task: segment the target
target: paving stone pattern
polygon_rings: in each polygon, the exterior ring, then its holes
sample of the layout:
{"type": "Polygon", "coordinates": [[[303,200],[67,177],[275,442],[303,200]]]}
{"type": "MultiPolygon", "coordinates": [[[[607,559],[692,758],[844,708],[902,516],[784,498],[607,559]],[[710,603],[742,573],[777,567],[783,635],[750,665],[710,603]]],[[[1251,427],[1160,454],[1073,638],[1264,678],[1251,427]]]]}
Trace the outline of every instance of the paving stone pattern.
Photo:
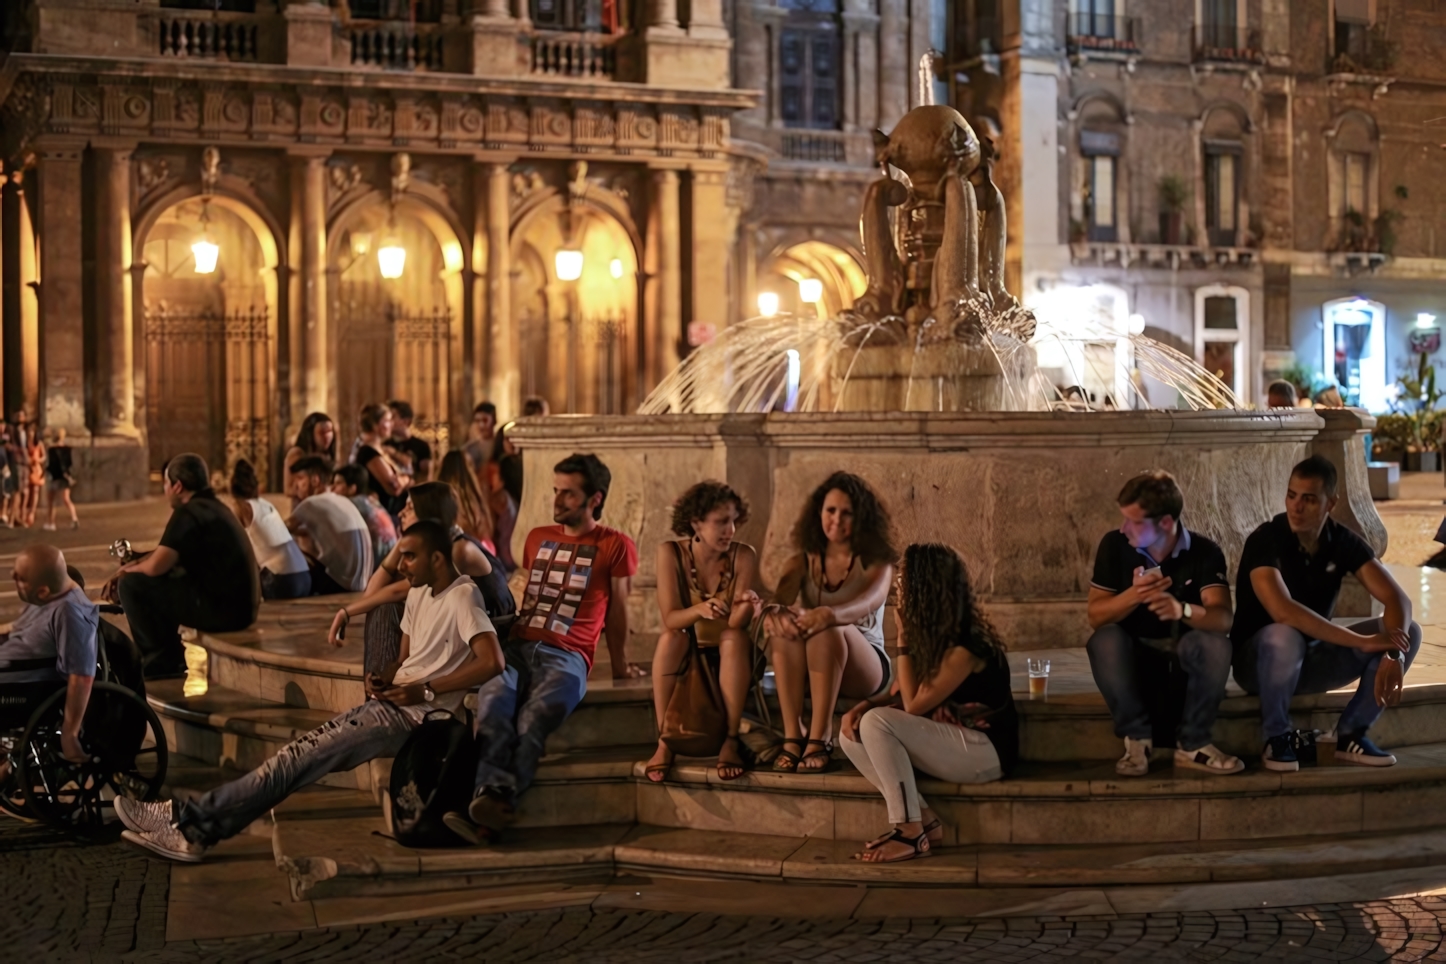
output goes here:
{"type": "Polygon", "coordinates": [[[48,830],[0,819],[0,957],[13,961],[303,962],[459,960],[577,962],[693,961],[930,962],[1172,961],[1446,961],[1446,898],[1432,897],[1304,908],[1084,918],[809,920],[574,908],[324,929],[220,941],[164,943],[169,866],[119,841],[81,846],[48,830]]]}

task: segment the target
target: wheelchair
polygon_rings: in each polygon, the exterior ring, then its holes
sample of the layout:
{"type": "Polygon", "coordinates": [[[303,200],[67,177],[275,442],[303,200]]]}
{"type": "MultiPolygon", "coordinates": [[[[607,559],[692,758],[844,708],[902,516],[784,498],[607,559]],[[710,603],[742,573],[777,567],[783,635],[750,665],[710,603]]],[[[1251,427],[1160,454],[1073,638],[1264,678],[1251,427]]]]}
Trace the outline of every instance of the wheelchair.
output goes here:
{"type": "MultiPolygon", "coordinates": [[[[93,836],[108,823],[106,812],[119,794],[143,801],[157,800],[168,765],[168,746],[159,718],[145,700],[140,658],[133,641],[118,628],[100,620],[97,671],[79,737],[89,759],[79,764],[64,759],[60,737],[67,693],[66,684],[0,684],[0,695],[16,694],[8,718],[13,721],[29,713],[23,725],[0,729],[0,747],[8,753],[11,769],[0,784],[0,808],[21,819],[34,820],[77,835],[93,836]]],[[[120,607],[104,605],[101,612],[121,613],[120,607]]]]}

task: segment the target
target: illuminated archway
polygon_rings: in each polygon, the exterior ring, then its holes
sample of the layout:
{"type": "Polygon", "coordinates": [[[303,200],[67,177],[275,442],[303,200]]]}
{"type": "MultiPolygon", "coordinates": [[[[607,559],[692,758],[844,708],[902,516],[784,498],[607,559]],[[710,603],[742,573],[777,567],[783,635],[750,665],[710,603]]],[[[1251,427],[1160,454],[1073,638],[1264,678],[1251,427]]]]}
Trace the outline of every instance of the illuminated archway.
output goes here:
{"type": "Polygon", "coordinates": [[[134,311],[137,322],[138,354],[145,360],[136,378],[153,474],[170,458],[184,450],[202,453],[215,473],[227,473],[241,457],[253,462],[265,485],[271,473],[280,441],[274,408],[278,298],[277,268],[282,255],[276,229],[254,201],[230,189],[223,178],[221,189],[203,197],[197,185],[180,186],[142,210],[133,234],[134,311]],[[220,247],[213,271],[198,273],[192,245],[205,233],[220,247]]]}
{"type": "Polygon", "coordinates": [[[857,259],[848,251],[824,241],[810,240],[788,246],[774,253],[762,266],[757,281],[760,305],[747,307],[766,314],[765,309],[772,307],[770,295],[776,299],[776,311],[783,313],[819,312],[822,317],[831,317],[851,308],[867,288],[867,277],[857,259]]]}

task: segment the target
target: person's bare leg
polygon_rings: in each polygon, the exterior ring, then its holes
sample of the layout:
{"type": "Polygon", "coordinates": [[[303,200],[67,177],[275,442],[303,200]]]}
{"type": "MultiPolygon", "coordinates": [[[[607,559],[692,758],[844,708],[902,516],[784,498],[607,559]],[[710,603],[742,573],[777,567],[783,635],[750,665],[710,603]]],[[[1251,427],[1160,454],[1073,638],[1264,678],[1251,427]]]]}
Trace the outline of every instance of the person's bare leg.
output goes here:
{"type": "MultiPolygon", "coordinates": [[[[809,733],[812,739],[828,741],[832,738],[833,718],[839,696],[860,698],[871,695],[878,690],[883,681],[882,665],[874,649],[854,626],[827,628],[807,640],[807,655],[813,712],[809,733]]],[[[818,754],[799,766],[799,770],[821,769],[829,762],[816,743],[810,752],[818,754]]]]}
{"type": "MultiPolygon", "coordinates": [[[[686,633],[674,631],[666,631],[660,636],[653,658],[652,686],[657,724],[660,734],[668,703],[676,687],[676,674],[688,647],[686,633]]],[[[660,738],[654,753],[647,763],[646,767],[659,767],[672,763],[673,753],[660,738]]],[[[655,782],[662,782],[662,771],[653,771],[658,775],[655,782]]]]}
{"type": "Polygon", "coordinates": [[[55,529],[56,507],[56,494],[55,490],[46,488],[47,518],[47,524],[50,529],[55,529]]]}
{"type": "Polygon", "coordinates": [[[773,637],[770,641],[777,693],[785,738],[785,749],[792,745],[792,751],[802,756],[802,715],[804,696],[804,687],[808,679],[807,655],[804,641],[782,637],[773,637]]]}
{"type": "Polygon", "coordinates": [[[729,736],[720,750],[718,761],[719,775],[730,779],[741,774],[744,764],[738,741],[734,738],[738,734],[751,676],[751,641],[741,630],[727,629],[722,634],[719,647],[720,667],[720,684],[727,714],[727,732],[729,736]]]}
{"type": "Polygon", "coordinates": [[[61,490],[64,502],[69,512],[71,521],[73,525],[78,524],[78,516],[76,507],[73,501],[69,486],[61,490]]]}

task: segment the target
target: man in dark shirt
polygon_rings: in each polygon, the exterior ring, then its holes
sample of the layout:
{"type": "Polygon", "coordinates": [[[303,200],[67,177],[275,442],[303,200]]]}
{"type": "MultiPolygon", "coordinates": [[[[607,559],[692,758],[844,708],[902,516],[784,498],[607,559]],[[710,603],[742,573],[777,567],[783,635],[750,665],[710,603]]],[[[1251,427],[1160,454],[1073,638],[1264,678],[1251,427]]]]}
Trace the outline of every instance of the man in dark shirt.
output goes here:
{"type": "Polygon", "coordinates": [[[186,669],[178,628],[185,626],[208,632],[237,631],[255,622],[261,598],[258,565],[249,539],[231,509],[219,501],[209,484],[209,468],[199,455],[187,453],[171,459],[163,474],[166,494],[174,511],[157,548],[141,559],[123,566],[106,585],[106,598],[120,600],[143,657],[147,679],[185,675],[186,669]]]}
{"type": "Polygon", "coordinates": [[[1125,753],[1115,766],[1119,775],[1139,776],[1147,774],[1154,741],[1140,665],[1151,652],[1174,653],[1189,679],[1176,745],[1175,765],[1217,774],[1239,773],[1244,762],[1213,747],[1211,733],[1229,675],[1231,608],[1224,555],[1214,542],[1186,529],[1180,520],[1184,496],[1170,473],[1155,470],[1128,480],[1117,498],[1123,520],[1120,529],[1105,534],[1097,551],[1088,605],[1088,617],[1093,633],[1086,646],[1094,678],[1110,709],[1117,735],[1124,739],[1125,753]]]}
{"type": "Polygon", "coordinates": [[[413,408],[409,402],[402,400],[392,400],[387,403],[393,414],[391,436],[382,443],[389,450],[403,455],[404,473],[413,476],[413,484],[420,484],[431,480],[433,455],[431,447],[425,440],[412,434],[411,428],[415,415],[413,408]]]}
{"type": "Polygon", "coordinates": [[[1375,701],[1375,676],[1383,658],[1403,660],[1403,673],[1413,660],[1421,644],[1421,628],[1411,620],[1411,602],[1360,536],[1329,517],[1337,501],[1337,472],[1331,461],[1314,455],[1294,467],[1288,484],[1286,512],[1259,526],[1246,541],[1237,577],[1237,614],[1232,631],[1235,679],[1246,691],[1260,696],[1265,744],[1262,762],[1269,770],[1294,771],[1299,765],[1288,707],[1293,694],[1323,693],[1360,679],[1356,692],[1338,721],[1336,758],[1357,764],[1388,767],[1396,762],[1394,756],[1380,749],[1365,734],[1383,710],[1375,701]],[[1341,627],[1330,621],[1345,575],[1354,573],[1373,598],[1385,605],[1384,617],[1341,627]]]}

